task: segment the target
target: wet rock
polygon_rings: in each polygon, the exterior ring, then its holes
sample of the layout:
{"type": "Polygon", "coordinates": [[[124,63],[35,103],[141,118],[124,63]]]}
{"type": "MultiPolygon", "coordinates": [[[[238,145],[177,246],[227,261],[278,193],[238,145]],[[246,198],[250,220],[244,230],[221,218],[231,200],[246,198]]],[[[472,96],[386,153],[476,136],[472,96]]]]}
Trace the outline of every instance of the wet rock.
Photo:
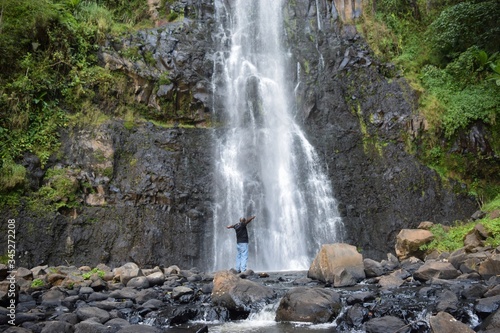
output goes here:
{"type": "Polygon", "coordinates": [[[355,305],[351,307],[347,310],[346,317],[347,322],[353,327],[357,329],[361,328],[363,323],[368,319],[369,315],[369,310],[361,305],[359,304],[353,304],[355,305]]]}
{"type": "Polygon", "coordinates": [[[480,263],[478,268],[478,272],[484,279],[488,279],[493,276],[500,275],[500,254],[492,254],[492,255],[487,258],[487,259],[480,263]]]}
{"type": "Polygon", "coordinates": [[[500,331],[500,310],[497,310],[486,318],[480,326],[480,332],[491,332],[500,331]]]}
{"type": "Polygon", "coordinates": [[[367,302],[375,299],[375,295],[371,292],[359,292],[361,293],[356,293],[349,296],[346,301],[347,301],[347,304],[352,305],[354,304],[367,302]]]}
{"type": "Polygon", "coordinates": [[[414,273],[414,277],[419,280],[425,281],[429,280],[433,278],[442,279],[453,279],[459,276],[460,272],[457,271],[452,264],[448,262],[428,261],[422,266],[414,273]]]}
{"type": "Polygon", "coordinates": [[[135,299],[137,295],[138,292],[135,289],[126,287],[128,288],[119,289],[110,293],[109,297],[119,299],[135,299]]]}
{"type": "Polygon", "coordinates": [[[174,299],[178,299],[185,295],[194,293],[193,292],[193,289],[183,286],[177,286],[179,287],[175,287],[172,292],[172,298],[174,299]]]}
{"type": "Polygon", "coordinates": [[[18,278],[19,278],[32,281],[31,280],[33,279],[33,275],[32,271],[28,269],[23,267],[18,267],[15,275],[17,279],[18,278]]]}
{"type": "Polygon", "coordinates": [[[411,333],[411,328],[407,325],[399,318],[392,316],[383,316],[385,317],[371,319],[364,324],[365,329],[367,333],[388,333],[386,332],[411,333]]]}
{"type": "Polygon", "coordinates": [[[150,286],[161,285],[163,284],[165,280],[165,274],[164,276],[163,272],[160,271],[158,272],[154,272],[148,275],[146,275],[146,277],[148,281],[150,286]]]}
{"type": "Polygon", "coordinates": [[[132,325],[125,327],[116,332],[117,333],[135,333],[139,332],[144,333],[162,333],[163,331],[161,329],[149,326],[143,325],[132,325]]]}
{"type": "Polygon", "coordinates": [[[296,321],[303,322],[324,323],[331,322],[340,311],[341,307],[340,296],[334,290],[300,287],[296,287],[287,292],[280,302],[279,306],[276,313],[276,321],[296,321]]]}
{"type": "Polygon", "coordinates": [[[92,307],[88,306],[90,307],[81,307],[77,309],[76,314],[81,322],[91,318],[96,318],[100,323],[104,323],[111,318],[108,312],[97,307],[92,307]]]}
{"type": "Polygon", "coordinates": [[[144,276],[137,276],[139,277],[135,277],[129,280],[126,285],[130,288],[141,289],[149,288],[150,284],[149,285],[149,280],[144,276]]]}
{"type": "Polygon", "coordinates": [[[455,333],[459,332],[468,333],[473,333],[474,331],[469,327],[465,324],[457,320],[451,315],[445,312],[438,312],[436,316],[431,316],[430,320],[431,332],[434,333],[455,333]]]}
{"type": "Polygon", "coordinates": [[[390,275],[386,275],[388,276],[383,276],[380,278],[378,283],[381,288],[386,289],[391,289],[399,287],[405,282],[400,278],[396,276],[390,275]]]}
{"type": "Polygon", "coordinates": [[[211,293],[212,304],[226,307],[231,311],[247,311],[254,306],[258,306],[259,303],[264,303],[273,298],[275,294],[273,290],[249,280],[240,278],[228,271],[220,271],[222,272],[217,272],[214,278],[212,294],[211,293]]]}
{"type": "Polygon", "coordinates": [[[364,258],[366,259],[363,259],[364,269],[366,277],[376,277],[380,276],[384,274],[384,270],[382,264],[374,260],[368,258],[364,258]]]}
{"type": "Polygon", "coordinates": [[[104,333],[107,331],[107,327],[104,325],[91,319],[87,319],[89,320],[82,321],[74,326],[74,333],[104,333]]]}
{"type": "Polygon", "coordinates": [[[41,333],[52,333],[56,332],[61,333],[73,333],[74,329],[73,325],[67,322],[61,321],[54,321],[52,322],[47,322],[45,326],[42,330],[41,333]]]}
{"type": "Polygon", "coordinates": [[[483,298],[476,300],[475,305],[474,307],[476,311],[482,314],[490,314],[496,311],[500,308],[500,295],[496,295],[498,296],[486,297],[488,298],[483,298]]]}
{"type": "Polygon", "coordinates": [[[41,301],[42,306],[49,307],[55,307],[61,305],[62,300],[66,298],[68,295],[65,291],[55,288],[57,289],[54,289],[50,290],[42,295],[42,303],[41,301]]]}
{"type": "Polygon", "coordinates": [[[451,291],[447,290],[442,293],[439,294],[437,308],[436,306],[436,310],[442,312],[455,313],[458,309],[458,297],[451,291]]]}
{"type": "Polygon", "coordinates": [[[358,281],[365,278],[364,265],[362,255],[358,252],[354,246],[347,244],[342,244],[339,243],[335,244],[323,245],[310,267],[308,273],[308,277],[322,281],[332,283],[335,287],[339,287],[353,285],[358,281]]]}

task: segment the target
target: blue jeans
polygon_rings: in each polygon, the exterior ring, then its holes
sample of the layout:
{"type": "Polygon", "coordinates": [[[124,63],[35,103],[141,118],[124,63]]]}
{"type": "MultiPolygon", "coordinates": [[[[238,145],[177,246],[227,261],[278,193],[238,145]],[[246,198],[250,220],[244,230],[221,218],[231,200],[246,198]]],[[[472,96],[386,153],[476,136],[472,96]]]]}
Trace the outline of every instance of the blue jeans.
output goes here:
{"type": "Polygon", "coordinates": [[[237,250],[236,265],[236,269],[237,271],[242,272],[246,271],[247,266],[248,254],[248,247],[249,249],[248,243],[237,243],[237,250]]]}

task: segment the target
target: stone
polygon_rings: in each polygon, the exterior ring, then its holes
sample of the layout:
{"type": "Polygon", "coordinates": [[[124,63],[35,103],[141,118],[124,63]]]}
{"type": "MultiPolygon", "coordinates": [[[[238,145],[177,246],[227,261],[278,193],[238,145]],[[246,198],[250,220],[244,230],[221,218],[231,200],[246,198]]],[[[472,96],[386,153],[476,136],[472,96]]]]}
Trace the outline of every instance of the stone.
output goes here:
{"type": "Polygon", "coordinates": [[[412,256],[416,257],[420,259],[424,259],[425,255],[425,251],[420,250],[421,246],[430,242],[434,239],[434,235],[430,231],[426,230],[418,229],[402,229],[398,234],[396,238],[396,243],[395,248],[396,254],[400,261],[408,258],[412,256]]]}
{"type": "Polygon", "coordinates": [[[329,323],[338,315],[342,307],[339,294],[330,289],[311,288],[303,287],[297,287],[288,291],[281,300],[276,313],[276,321],[311,322],[316,324],[321,323],[329,323]]]}
{"type": "Polygon", "coordinates": [[[486,280],[493,276],[500,275],[500,254],[493,254],[488,258],[481,263],[479,265],[477,272],[486,280]]]}
{"type": "Polygon", "coordinates": [[[381,288],[386,289],[391,289],[400,287],[404,282],[402,279],[396,276],[388,275],[380,277],[378,284],[381,288]]]}
{"type": "Polygon", "coordinates": [[[431,333],[458,333],[456,332],[465,333],[475,333],[470,327],[463,323],[455,319],[451,314],[440,311],[435,316],[431,316],[429,322],[431,329],[431,333]]]}
{"type": "Polygon", "coordinates": [[[42,330],[41,333],[55,333],[53,332],[62,333],[73,333],[74,331],[73,325],[67,322],[61,321],[53,321],[51,322],[47,322],[45,326],[42,330]]]}
{"type": "Polygon", "coordinates": [[[401,261],[401,265],[400,265],[402,268],[403,269],[411,274],[412,274],[425,263],[420,259],[415,257],[411,257],[401,261]]]}
{"type": "Polygon", "coordinates": [[[127,282],[127,287],[130,288],[142,289],[149,288],[150,286],[148,279],[144,276],[139,276],[131,279],[127,282]]]}
{"type": "Polygon", "coordinates": [[[420,229],[426,230],[430,230],[434,225],[434,223],[429,221],[424,221],[422,222],[421,222],[417,228],[420,229]]]}
{"type": "Polygon", "coordinates": [[[86,321],[82,321],[74,326],[74,333],[104,333],[108,331],[108,327],[98,322],[96,322],[92,320],[84,320],[86,321]]]}
{"type": "Polygon", "coordinates": [[[194,291],[190,288],[185,286],[177,286],[179,287],[175,287],[172,292],[172,298],[174,299],[178,299],[182,296],[188,294],[192,294],[193,292],[194,291]]]}
{"type": "Polygon", "coordinates": [[[180,268],[176,265],[172,265],[165,269],[165,276],[175,275],[180,274],[180,268]]]}
{"type": "Polygon", "coordinates": [[[15,275],[17,279],[18,278],[19,278],[32,281],[31,280],[33,279],[33,275],[32,271],[26,268],[22,267],[18,267],[15,275]]]}
{"type": "Polygon", "coordinates": [[[138,266],[137,264],[129,262],[122,266],[114,270],[115,278],[119,280],[123,285],[127,285],[128,282],[132,279],[136,277],[143,276],[143,274],[141,270],[138,266]]]}
{"type": "Polygon", "coordinates": [[[142,304],[150,300],[155,299],[158,297],[158,292],[150,288],[149,289],[145,289],[140,291],[136,294],[135,300],[138,304],[142,304]]]}
{"type": "Polygon", "coordinates": [[[445,291],[439,294],[438,297],[438,303],[436,307],[436,311],[441,312],[455,313],[458,309],[458,298],[454,292],[447,290],[445,290],[445,291]]]}
{"type": "Polygon", "coordinates": [[[151,326],[141,325],[132,325],[124,327],[116,332],[117,333],[135,333],[139,332],[144,333],[161,333],[164,331],[162,330],[151,326]]]}
{"type": "Polygon", "coordinates": [[[500,331],[500,309],[495,311],[495,312],[491,314],[481,323],[480,327],[482,331],[490,331],[488,330],[495,331],[500,331]]]}
{"type": "Polygon", "coordinates": [[[485,314],[489,315],[489,314],[493,313],[499,309],[500,307],[500,295],[496,295],[498,296],[494,296],[483,298],[476,300],[474,307],[476,311],[484,315],[485,314]]]}
{"type": "Polygon", "coordinates": [[[380,276],[384,274],[384,270],[382,264],[372,259],[367,258],[363,260],[365,274],[367,278],[380,276]]]}
{"type": "Polygon", "coordinates": [[[58,306],[61,304],[62,300],[68,296],[67,293],[59,289],[52,289],[42,295],[42,299],[41,304],[44,306],[49,307],[53,307],[58,306]]]}
{"type": "Polygon", "coordinates": [[[332,283],[336,287],[340,287],[353,285],[357,282],[365,278],[364,265],[362,255],[358,252],[354,246],[342,243],[323,245],[310,266],[307,277],[325,282],[332,283]]]}
{"type": "Polygon", "coordinates": [[[391,316],[383,316],[385,317],[375,318],[371,319],[364,324],[365,329],[367,333],[385,333],[390,332],[407,333],[411,333],[411,328],[405,324],[403,320],[397,317],[391,316]]]}
{"type": "Polygon", "coordinates": [[[126,287],[126,288],[116,290],[110,293],[109,297],[111,298],[122,299],[135,299],[137,295],[138,292],[135,289],[126,287]]]}
{"type": "Polygon", "coordinates": [[[213,288],[211,296],[212,304],[225,307],[232,311],[247,311],[250,309],[250,305],[260,302],[265,302],[274,297],[275,295],[274,291],[270,288],[263,286],[252,281],[240,278],[228,271],[221,271],[216,273],[213,284],[213,288]]]}
{"type": "Polygon", "coordinates": [[[433,261],[429,261],[424,263],[414,274],[414,278],[419,279],[417,280],[427,281],[431,279],[453,279],[459,276],[460,272],[449,262],[433,261]]]}
{"type": "Polygon", "coordinates": [[[154,272],[146,276],[150,286],[156,286],[161,285],[164,283],[165,279],[165,274],[160,271],[158,272],[154,272]]]}
{"type": "Polygon", "coordinates": [[[105,325],[107,327],[111,330],[113,331],[117,331],[122,328],[127,327],[131,325],[127,320],[120,318],[113,318],[106,322],[105,325]]]}
{"type": "Polygon", "coordinates": [[[81,307],[76,310],[76,313],[80,321],[84,321],[91,318],[97,318],[100,323],[104,323],[111,318],[108,312],[97,307],[94,307],[88,306],[86,307],[81,307]]]}

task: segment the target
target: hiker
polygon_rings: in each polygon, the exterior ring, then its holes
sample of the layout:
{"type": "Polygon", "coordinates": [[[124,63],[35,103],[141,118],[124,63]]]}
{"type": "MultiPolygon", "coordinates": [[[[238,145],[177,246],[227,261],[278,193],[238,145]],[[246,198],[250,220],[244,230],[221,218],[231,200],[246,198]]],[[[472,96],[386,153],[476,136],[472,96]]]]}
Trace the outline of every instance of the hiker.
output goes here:
{"type": "Polygon", "coordinates": [[[227,226],[228,229],[234,228],[236,232],[237,244],[236,269],[239,274],[240,273],[246,271],[247,262],[248,258],[248,243],[249,241],[247,229],[247,224],[251,222],[256,216],[252,216],[248,218],[240,218],[240,220],[237,224],[227,226]]]}

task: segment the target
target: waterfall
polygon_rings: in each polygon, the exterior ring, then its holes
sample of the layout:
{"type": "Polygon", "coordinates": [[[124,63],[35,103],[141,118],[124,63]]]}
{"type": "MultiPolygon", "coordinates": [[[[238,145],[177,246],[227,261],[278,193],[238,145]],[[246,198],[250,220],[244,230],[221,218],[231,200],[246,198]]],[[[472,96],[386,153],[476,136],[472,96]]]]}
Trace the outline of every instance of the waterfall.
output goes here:
{"type": "Polygon", "coordinates": [[[220,29],[217,35],[219,46],[215,58],[213,85],[216,120],[215,183],[214,196],[213,233],[210,237],[212,260],[209,264],[213,270],[228,269],[235,266],[236,242],[234,231],[225,227],[239,221],[240,217],[257,216],[248,226],[250,241],[250,255],[248,267],[254,270],[303,270],[309,267],[321,244],[340,241],[341,222],[329,180],[326,176],[317,154],[294,119],[296,108],[293,99],[293,73],[289,68],[289,59],[283,49],[284,32],[281,0],[238,0],[232,1],[216,0],[216,19],[220,29]]]}

